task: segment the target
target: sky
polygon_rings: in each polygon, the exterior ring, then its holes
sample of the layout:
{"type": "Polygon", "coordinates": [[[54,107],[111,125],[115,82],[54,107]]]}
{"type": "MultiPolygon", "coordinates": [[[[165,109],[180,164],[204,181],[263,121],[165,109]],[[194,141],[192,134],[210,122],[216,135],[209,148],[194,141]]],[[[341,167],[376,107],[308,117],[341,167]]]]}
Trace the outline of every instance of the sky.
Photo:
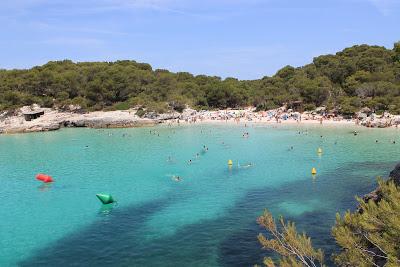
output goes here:
{"type": "Polygon", "coordinates": [[[68,59],[75,61],[111,61],[128,59],[151,64],[155,68],[167,69],[174,72],[187,71],[196,74],[203,74],[244,79],[255,79],[273,75],[278,70],[286,65],[299,66],[312,62],[313,57],[323,54],[335,53],[347,47],[358,44],[380,45],[391,49],[395,41],[400,41],[400,0],[200,0],[196,1],[192,0],[0,0],[0,69],[29,68],[36,65],[42,65],[49,61],[68,59]]]}

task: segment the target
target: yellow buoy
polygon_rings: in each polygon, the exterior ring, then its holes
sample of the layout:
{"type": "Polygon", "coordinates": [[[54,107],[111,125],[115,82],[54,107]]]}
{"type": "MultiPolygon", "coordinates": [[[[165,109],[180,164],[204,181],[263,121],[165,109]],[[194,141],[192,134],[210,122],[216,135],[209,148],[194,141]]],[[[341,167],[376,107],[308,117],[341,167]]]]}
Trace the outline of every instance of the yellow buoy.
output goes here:
{"type": "Polygon", "coordinates": [[[228,163],[228,165],[231,166],[233,165],[232,159],[231,161],[229,158],[228,163]]]}
{"type": "Polygon", "coordinates": [[[311,172],[314,176],[317,172],[315,168],[314,168],[313,167],[311,172]]]}
{"type": "Polygon", "coordinates": [[[320,154],[323,152],[322,148],[318,148],[317,153],[320,154]]]}

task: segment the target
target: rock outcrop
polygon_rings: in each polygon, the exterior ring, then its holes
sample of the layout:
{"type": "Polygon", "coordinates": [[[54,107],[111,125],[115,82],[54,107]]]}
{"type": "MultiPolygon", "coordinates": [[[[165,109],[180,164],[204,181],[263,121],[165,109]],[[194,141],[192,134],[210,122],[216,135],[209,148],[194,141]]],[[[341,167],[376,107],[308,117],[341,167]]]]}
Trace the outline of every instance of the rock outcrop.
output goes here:
{"type": "MultiPolygon", "coordinates": [[[[394,182],[396,186],[400,186],[400,164],[399,162],[391,172],[390,172],[388,181],[392,181],[394,182]]],[[[379,188],[378,188],[373,191],[365,195],[364,194],[363,200],[366,202],[370,201],[368,200],[372,200],[375,202],[379,202],[382,198],[381,192],[379,188]]],[[[359,212],[362,212],[359,207],[359,212]]]]}
{"type": "Polygon", "coordinates": [[[72,106],[68,112],[43,108],[44,114],[38,118],[35,118],[29,121],[24,120],[23,112],[30,111],[41,107],[33,107],[27,106],[10,113],[4,113],[0,114],[0,133],[23,133],[32,132],[51,131],[60,129],[62,127],[79,127],[102,128],[125,128],[132,127],[151,126],[162,122],[160,121],[178,116],[174,114],[162,117],[156,117],[152,119],[146,118],[139,118],[134,110],[120,111],[113,111],[105,112],[101,111],[88,113],[80,113],[81,109],[78,107],[72,106]]]}
{"type": "Polygon", "coordinates": [[[116,118],[105,117],[103,118],[85,118],[81,119],[81,118],[63,121],[62,125],[66,127],[79,127],[100,128],[127,128],[132,127],[149,126],[154,125],[160,123],[160,120],[148,119],[138,119],[116,118]]]}
{"type": "Polygon", "coordinates": [[[396,185],[396,186],[400,186],[400,163],[396,165],[394,170],[391,171],[389,175],[391,180],[393,180],[396,185]]]}
{"type": "Polygon", "coordinates": [[[358,117],[361,121],[360,125],[373,128],[384,128],[389,127],[395,125],[399,125],[400,123],[400,116],[393,115],[388,113],[385,113],[381,116],[377,116],[376,114],[372,114],[368,116],[368,114],[364,113],[357,113],[358,117]]]}

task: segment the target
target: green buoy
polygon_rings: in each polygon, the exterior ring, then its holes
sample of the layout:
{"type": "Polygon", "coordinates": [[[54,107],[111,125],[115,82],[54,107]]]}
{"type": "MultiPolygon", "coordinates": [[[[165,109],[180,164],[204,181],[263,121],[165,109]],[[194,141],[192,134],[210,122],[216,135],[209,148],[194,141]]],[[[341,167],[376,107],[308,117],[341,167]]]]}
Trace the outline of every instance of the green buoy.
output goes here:
{"type": "Polygon", "coordinates": [[[108,194],[96,194],[96,197],[104,204],[110,204],[114,202],[114,200],[112,196],[108,194]]]}

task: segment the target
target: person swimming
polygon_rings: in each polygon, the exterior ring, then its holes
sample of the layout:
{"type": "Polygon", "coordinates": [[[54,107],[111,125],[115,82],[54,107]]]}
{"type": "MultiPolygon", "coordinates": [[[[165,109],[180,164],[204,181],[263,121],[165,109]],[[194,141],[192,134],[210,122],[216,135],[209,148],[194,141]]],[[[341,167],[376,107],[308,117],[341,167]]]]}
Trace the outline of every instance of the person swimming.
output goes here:
{"type": "Polygon", "coordinates": [[[238,168],[249,168],[253,166],[253,163],[250,162],[243,165],[240,165],[239,161],[238,164],[238,168]]]}
{"type": "Polygon", "coordinates": [[[181,177],[176,175],[173,175],[172,179],[176,181],[176,182],[180,182],[181,181],[181,177]]]}

